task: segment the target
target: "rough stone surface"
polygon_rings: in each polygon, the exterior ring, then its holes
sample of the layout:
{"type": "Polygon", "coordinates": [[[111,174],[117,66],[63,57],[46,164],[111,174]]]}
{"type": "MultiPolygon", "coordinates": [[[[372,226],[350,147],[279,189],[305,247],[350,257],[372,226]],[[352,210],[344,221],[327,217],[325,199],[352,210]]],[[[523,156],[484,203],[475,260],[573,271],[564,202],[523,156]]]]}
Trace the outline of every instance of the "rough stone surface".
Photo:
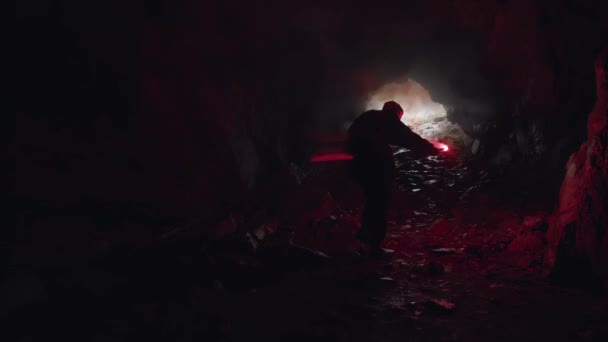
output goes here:
{"type": "Polygon", "coordinates": [[[549,221],[549,230],[547,234],[549,246],[545,263],[547,272],[562,270],[571,271],[582,266],[588,267],[593,276],[608,279],[608,190],[608,127],[605,120],[608,115],[608,83],[606,73],[608,61],[608,49],[604,49],[596,61],[597,92],[598,98],[593,111],[589,117],[589,135],[587,140],[578,151],[571,156],[566,166],[567,172],[560,191],[559,206],[549,221]]]}
{"type": "MultiPolygon", "coordinates": [[[[528,102],[521,116],[550,114],[549,118],[564,121],[577,120],[568,110],[585,104],[588,92],[594,51],[608,30],[599,10],[569,1],[499,1],[435,0],[413,2],[393,2],[394,9],[352,3],[347,8],[335,1],[325,1],[317,7],[302,2],[299,10],[292,10],[299,2],[271,1],[266,8],[247,2],[233,8],[221,3],[182,1],[171,15],[136,4],[121,4],[120,10],[99,9],[84,13],[78,1],[67,1],[61,21],[49,16],[30,16],[27,4],[18,10],[23,57],[15,73],[21,75],[15,88],[23,93],[15,126],[16,192],[20,197],[68,206],[86,199],[116,205],[139,206],[170,214],[209,216],[227,210],[242,192],[273,177],[291,161],[301,161],[308,128],[316,128],[316,120],[347,121],[336,113],[348,112],[335,103],[355,103],[389,78],[402,75],[410,64],[428,60],[429,68],[421,71],[419,81],[438,102],[476,114],[496,111],[487,102],[499,92],[510,103],[528,102]],[[115,21],[116,30],[102,30],[104,22],[115,21]],[[230,13],[234,23],[218,20],[223,12],[230,13]],[[81,39],[74,39],[68,32],[81,32],[81,39]],[[168,29],[165,23],[175,20],[175,29],[168,29]]],[[[457,122],[464,127],[482,123],[459,115],[457,122]]],[[[41,11],[52,7],[49,0],[36,1],[41,11]]]]}

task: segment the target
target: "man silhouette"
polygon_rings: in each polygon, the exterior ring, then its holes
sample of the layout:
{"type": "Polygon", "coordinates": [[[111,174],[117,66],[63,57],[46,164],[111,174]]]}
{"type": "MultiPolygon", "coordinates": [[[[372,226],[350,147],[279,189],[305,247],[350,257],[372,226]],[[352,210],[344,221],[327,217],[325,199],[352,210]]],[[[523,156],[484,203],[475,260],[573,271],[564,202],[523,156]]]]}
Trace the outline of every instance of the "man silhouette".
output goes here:
{"type": "Polygon", "coordinates": [[[381,111],[377,110],[371,110],[364,113],[355,119],[348,130],[347,139],[347,148],[353,156],[353,175],[355,180],[362,188],[365,198],[365,206],[360,229],[357,234],[357,238],[363,245],[359,252],[366,254],[373,258],[382,258],[390,256],[381,246],[386,234],[386,212],[388,208],[394,174],[394,162],[393,155],[390,145],[405,147],[418,156],[437,155],[438,151],[433,145],[412,131],[401,121],[403,110],[400,105],[393,101],[385,102],[381,111]]]}

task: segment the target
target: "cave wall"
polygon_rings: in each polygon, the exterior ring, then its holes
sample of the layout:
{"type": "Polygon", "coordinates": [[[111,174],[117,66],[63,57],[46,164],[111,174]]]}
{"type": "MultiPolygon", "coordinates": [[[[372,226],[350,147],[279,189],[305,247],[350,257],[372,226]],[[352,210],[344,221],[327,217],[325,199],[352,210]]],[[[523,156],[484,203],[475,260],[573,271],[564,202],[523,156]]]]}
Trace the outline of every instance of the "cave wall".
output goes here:
{"type": "Polygon", "coordinates": [[[310,148],[308,135],[321,124],[341,123],[356,113],[368,93],[391,78],[412,72],[439,102],[457,109],[455,120],[467,127],[487,118],[507,118],[516,108],[521,117],[549,119],[558,139],[566,136],[578,143],[577,135],[566,130],[584,126],[584,107],[590,100],[593,57],[608,29],[598,5],[568,1],[488,1],[440,0],[370,4],[339,1],[296,3],[270,1],[264,7],[250,2],[138,1],[126,3],[116,1],[84,3],[67,0],[55,2],[40,0],[20,4],[17,9],[19,34],[15,78],[18,103],[15,140],[16,171],[15,196],[24,203],[58,207],[79,205],[84,202],[97,206],[150,207],[153,211],[184,215],[214,215],[228,210],[247,192],[254,193],[292,162],[304,161],[310,148]]]}
{"type": "MultiPolygon", "coordinates": [[[[425,70],[438,70],[437,73],[419,72],[421,81],[432,94],[442,95],[436,100],[449,106],[449,117],[460,125],[467,134],[482,141],[483,158],[490,159],[502,173],[532,190],[557,192],[563,175],[561,167],[571,152],[583,142],[586,124],[586,113],[590,111],[595,99],[593,84],[593,60],[605,43],[606,21],[599,2],[537,1],[508,1],[486,2],[454,1],[451,9],[453,26],[472,34],[477,33],[481,38],[475,49],[463,50],[472,40],[456,44],[461,50],[454,54],[444,53],[449,56],[463,55],[454,63],[431,62],[425,70]],[[424,78],[430,75],[428,83],[424,78]]],[[[443,44],[440,40],[434,47],[436,49],[443,44]]],[[[447,40],[451,42],[459,41],[457,37],[447,40]]]]}
{"type": "Polygon", "coordinates": [[[587,140],[581,145],[579,150],[571,155],[566,165],[566,174],[561,187],[558,206],[550,220],[549,230],[547,235],[549,246],[545,262],[546,271],[560,280],[572,283],[603,281],[608,286],[608,124],[608,49],[605,49],[597,58],[595,65],[597,92],[597,100],[588,120],[588,129],[587,140]]]}
{"type": "Polygon", "coordinates": [[[140,207],[173,215],[217,215],[238,202],[240,197],[257,183],[263,183],[291,160],[303,160],[305,152],[302,142],[315,118],[311,115],[322,76],[318,49],[315,41],[289,28],[283,16],[252,4],[160,1],[123,4],[118,2],[82,4],[76,1],[47,2],[35,1],[18,10],[21,33],[18,50],[24,57],[15,63],[20,69],[15,75],[20,104],[16,119],[16,196],[27,205],[36,204],[53,208],[95,206],[102,212],[115,205],[129,210],[140,207]]]}

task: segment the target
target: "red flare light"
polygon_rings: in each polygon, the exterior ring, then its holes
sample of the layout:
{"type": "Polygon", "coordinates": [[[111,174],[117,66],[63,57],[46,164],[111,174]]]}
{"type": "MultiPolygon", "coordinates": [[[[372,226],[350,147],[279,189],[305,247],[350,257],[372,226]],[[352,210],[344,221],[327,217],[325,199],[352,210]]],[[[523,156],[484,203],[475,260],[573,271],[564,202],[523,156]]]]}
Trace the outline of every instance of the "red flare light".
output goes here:
{"type": "Polygon", "coordinates": [[[310,158],[310,162],[316,163],[317,162],[341,161],[353,159],[352,155],[346,153],[342,153],[338,152],[339,153],[334,153],[318,154],[310,158]]]}
{"type": "Polygon", "coordinates": [[[434,147],[442,151],[443,152],[447,152],[449,149],[448,145],[445,144],[437,141],[433,141],[432,144],[433,142],[434,147]]]}

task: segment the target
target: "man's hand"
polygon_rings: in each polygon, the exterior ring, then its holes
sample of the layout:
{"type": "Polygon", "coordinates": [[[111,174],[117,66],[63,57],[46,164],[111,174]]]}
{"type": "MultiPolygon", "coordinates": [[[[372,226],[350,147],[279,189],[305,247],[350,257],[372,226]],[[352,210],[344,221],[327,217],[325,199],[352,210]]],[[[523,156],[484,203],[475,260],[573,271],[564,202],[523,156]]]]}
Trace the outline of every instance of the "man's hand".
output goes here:
{"type": "Polygon", "coordinates": [[[427,148],[425,150],[426,154],[430,156],[437,156],[441,154],[441,150],[438,149],[433,145],[429,143],[427,146],[427,148]]]}

